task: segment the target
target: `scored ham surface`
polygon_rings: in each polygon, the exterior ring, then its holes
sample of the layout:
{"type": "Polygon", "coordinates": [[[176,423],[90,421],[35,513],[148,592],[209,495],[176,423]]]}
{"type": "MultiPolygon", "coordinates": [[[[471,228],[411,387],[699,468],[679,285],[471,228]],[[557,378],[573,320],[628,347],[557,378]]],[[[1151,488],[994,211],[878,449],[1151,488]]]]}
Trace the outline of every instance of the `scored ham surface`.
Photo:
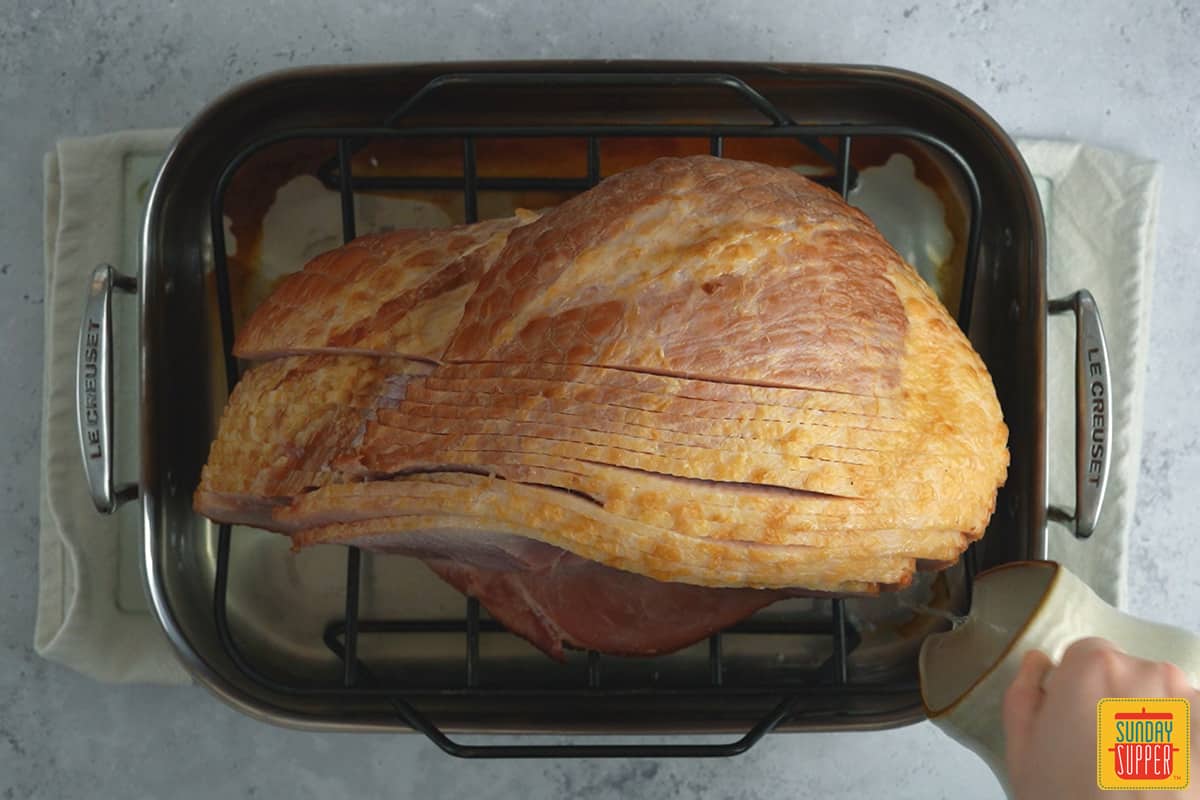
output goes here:
{"type": "Polygon", "coordinates": [[[261,359],[299,353],[331,352],[348,353],[381,353],[433,360],[438,359],[461,318],[464,304],[515,228],[536,218],[535,214],[523,211],[519,216],[439,230],[405,230],[363,236],[338,249],[322,254],[285,280],[256,311],[236,341],[234,351],[240,359],[261,359]]]}
{"type": "Polygon", "coordinates": [[[230,398],[194,501],[198,511],[220,521],[247,523],[289,534],[297,547],[334,542],[420,557],[449,584],[477,598],[507,627],[559,659],[564,645],[625,654],[659,653],[685,646],[780,598],[797,594],[867,594],[907,585],[915,569],[947,566],[984,531],[1007,468],[1006,431],[986,368],[930,290],[863,216],[836,195],[787,170],[746,162],[696,157],[660,160],[621,174],[552,210],[439,231],[405,231],[366,237],[315,259],[280,286],[241,331],[234,351],[243,358],[270,359],[248,371],[230,398]]]}

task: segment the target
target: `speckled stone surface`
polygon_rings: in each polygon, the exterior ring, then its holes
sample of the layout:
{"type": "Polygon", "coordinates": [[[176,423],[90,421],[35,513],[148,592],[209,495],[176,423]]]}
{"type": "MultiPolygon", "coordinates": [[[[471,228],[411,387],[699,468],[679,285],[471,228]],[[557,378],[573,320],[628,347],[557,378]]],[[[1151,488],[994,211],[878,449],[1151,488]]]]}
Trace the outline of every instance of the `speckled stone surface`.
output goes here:
{"type": "Polygon", "coordinates": [[[38,658],[32,650],[36,571],[37,473],[42,347],[41,157],[57,136],[181,124],[226,88],[269,69],[312,63],[504,58],[677,58],[880,63],[913,69],[943,80],[972,97],[1013,133],[1076,138],[1156,158],[1165,165],[1155,284],[1140,498],[1131,551],[1131,610],[1200,631],[1200,560],[1195,547],[1200,494],[1200,429],[1194,409],[1200,354],[1200,124],[1200,4],[1193,0],[1147,3],[1073,0],[1045,5],[991,0],[876,2],[690,2],[611,0],[602,3],[436,2],[160,2],[7,0],[0,9],[0,514],[4,553],[0,561],[0,800],[28,797],[468,797],[785,797],[992,798],[1000,793],[984,766],[927,724],[882,733],[774,736],[735,761],[454,762],[413,736],[311,735],[269,728],[222,706],[202,690],[100,686],[38,658]]]}

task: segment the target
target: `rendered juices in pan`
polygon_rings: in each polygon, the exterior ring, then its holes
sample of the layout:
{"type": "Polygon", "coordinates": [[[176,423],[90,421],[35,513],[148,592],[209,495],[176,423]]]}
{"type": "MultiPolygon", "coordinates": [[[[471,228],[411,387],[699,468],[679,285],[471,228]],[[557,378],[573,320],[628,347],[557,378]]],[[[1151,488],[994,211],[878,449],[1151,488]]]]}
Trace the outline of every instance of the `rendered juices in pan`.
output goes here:
{"type": "Polygon", "coordinates": [[[919,663],[922,699],[931,720],[954,739],[982,757],[1007,789],[1004,733],[1001,714],[1002,700],[1028,650],[1041,650],[1057,663],[1069,645],[1088,636],[1106,638],[1131,656],[1173,663],[1187,673],[1193,685],[1200,685],[1200,637],[1185,630],[1132,617],[1103,602],[1083,581],[1061,565],[1046,560],[1009,563],[980,574],[975,580],[971,612],[964,623],[947,632],[928,636],[921,649],[919,663]]]}

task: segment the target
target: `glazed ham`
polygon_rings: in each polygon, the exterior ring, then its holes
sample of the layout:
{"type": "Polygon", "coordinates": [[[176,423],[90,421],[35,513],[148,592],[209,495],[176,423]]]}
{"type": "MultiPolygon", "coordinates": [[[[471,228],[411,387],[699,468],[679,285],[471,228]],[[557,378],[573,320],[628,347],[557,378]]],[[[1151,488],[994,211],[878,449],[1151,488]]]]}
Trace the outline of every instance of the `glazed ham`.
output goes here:
{"type": "Polygon", "coordinates": [[[314,258],[303,270],[286,278],[258,309],[235,343],[234,354],[243,359],[261,359],[299,353],[382,353],[436,361],[462,317],[464,304],[505,244],[510,231],[537,216],[524,211],[520,216],[441,230],[407,230],[363,236],[343,247],[314,258]]]}
{"type": "Polygon", "coordinates": [[[249,370],[231,396],[196,494],[196,510],[219,521],[247,523],[289,534],[297,547],[335,542],[421,558],[448,583],[480,600],[500,622],[556,658],[568,645],[624,654],[662,653],[685,646],[782,597],[798,594],[869,594],[906,585],[917,568],[950,565],[986,527],[1007,468],[1006,431],[986,368],[933,294],[859,211],[793,172],[746,162],[698,157],[662,160],[622,173],[553,210],[440,231],[404,232],[367,237],[319,257],[290,279],[258,310],[237,339],[237,355],[267,361],[249,370]]]}

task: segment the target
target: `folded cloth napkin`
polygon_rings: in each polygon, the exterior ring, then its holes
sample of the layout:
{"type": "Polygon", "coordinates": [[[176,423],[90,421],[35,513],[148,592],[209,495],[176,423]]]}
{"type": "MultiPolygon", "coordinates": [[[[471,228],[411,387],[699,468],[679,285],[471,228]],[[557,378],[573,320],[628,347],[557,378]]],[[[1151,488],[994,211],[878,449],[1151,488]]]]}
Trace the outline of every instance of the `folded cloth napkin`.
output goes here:
{"type": "MultiPolygon", "coordinates": [[[[142,596],[138,551],[140,520],[135,503],[110,516],[101,515],[93,508],[83,473],[75,417],[74,364],[86,287],[95,264],[108,262],[129,275],[137,271],[136,233],[141,217],[138,189],[150,178],[173,137],[174,131],[132,131],[91,138],[62,140],[45,159],[45,367],[43,389],[38,609],[34,643],[38,654],[106,682],[186,683],[190,679],[142,596]]],[[[112,308],[117,322],[115,407],[129,411],[137,399],[129,354],[137,352],[132,303],[118,296],[112,308]]],[[[124,431],[117,420],[118,480],[133,480],[136,473],[132,432],[124,431]]]]}
{"type": "MultiPolygon", "coordinates": [[[[85,288],[94,265],[106,261],[126,273],[137,272],[137,237],[147,186],[174,133],[170,131],[133,131],[92,138],[63,140],[45,160],[46,362],[44,388],[39,598],[35,645],[40,654],[102,681],[180,683],[189,680],[141,594],[140,520],[134,503],[109,518],[94,511],[85,485],[75,425],[74,384],[75,349],[85,288]]],[[[1110,350],[1115,405],[1112,474],[1100,527],[1090,541],[1076,542],[1064,527],[1051,524],[1049,552],[1090,583],[1108,602],[1119,604],[1124,594],[1126,541],[1133,514],[1141,435],[1141,400],[1146,348],[1154,226],[1159,174],[1155,163],[1075,143],[1027,140],[1019,143],[1042,192],[1049,235],[1048,289],[1052,298],[1085,287],[1094,293],[1104,318],[1110,350]]],[[[1073,322],[1056,318],[1049,333],[1050,494],[1052,502],[1069,507],[1073,501],[1073,322]]],[[[134,408],[134,376],[120,364],[136,364],[136,335],[131,323],[133,303],[114,302],[117,324],[117,410],[134,408]]],[[[118,418],[116,474],[124,481],[136,474],[136,431],[122,432],[118,418]]]]}
{"type": "MultiPolygon", "coordinates": [[[[1078,541],[1066,527],[1050,522],[1047,540],[1048,557],[1069,567],[1111,605],[1122,606],[1126,594],[1128,537],[1134,516],[1143,424],[1143,390],[1149,334],[1149,307],[1152,290],[1154,241],[1160,180],[1158,163],[1070,141],[1019,140],[1018,144],[1039,188],[1046,222],[1048,247],[1047,292],[1054,299],[1085,288],[1093,293],[1101,313],[1109,349],[1113,423],[1110,478],[1101,515],[1092,538],[1078,541]]],[[[1074,504],[1074,316],[1066,314],[1051,316],[1047,334],[1047,392],[1048,490],[1051,504],[1070,509],[1074,504]]]]}

